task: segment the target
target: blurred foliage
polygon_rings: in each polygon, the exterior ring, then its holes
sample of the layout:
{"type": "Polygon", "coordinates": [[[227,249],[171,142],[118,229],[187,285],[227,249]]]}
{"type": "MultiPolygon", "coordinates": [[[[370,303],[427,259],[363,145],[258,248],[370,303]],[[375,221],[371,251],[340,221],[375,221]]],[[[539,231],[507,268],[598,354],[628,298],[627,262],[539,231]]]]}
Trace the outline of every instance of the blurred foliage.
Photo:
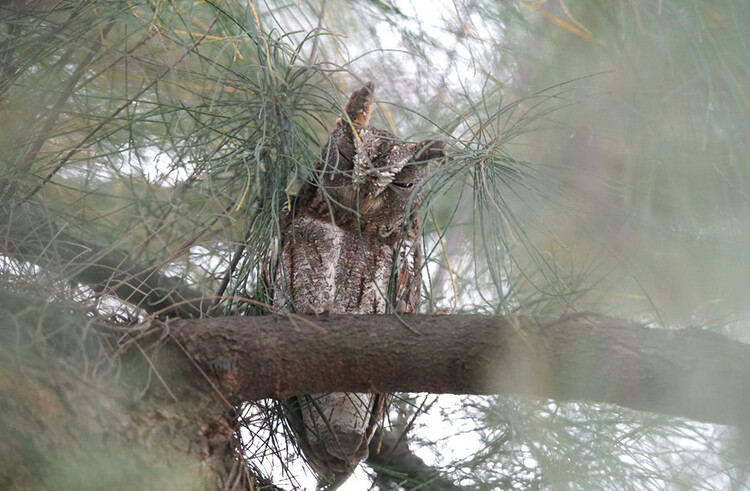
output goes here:
{"type": "MultiPolygon", "coordinates": [[[[609,250],[596,258],[610,268],[601,297],[622,312],[657,320],[667,326],[710,326],[719,329],[745,325],[748,312],[747,295],[748,227],[750,173],[744,159],[750,149],[744,129],[748,127],[748,32],[744,24],[750,12],[742,2],[729,2],[655,3],[579,2],[566,13],[561,2],[557,14],[586,27],[590,40],[562,29],[540,41],[539,57],[528,77],[529,83],[544,85],[557,80],[600,72],[586,82],[601,92],[599,96],[560,115],[569,124],[541,140],[542,156],[551,148],[555,155],[554,185],[562,188],[575,212],[558,224],[576,263],[602,243],[609,250]]],[[[743,328],[732,333],[747,339],[743,328]]]]}
{"type": "MultiPolygon", "coordinates": [[[[126,320],[102,315],[97,311],[56,297],[55,288],[0,289],[0,424],[4,437],[0,445],[0,486],[4,489],[97,489],[156,488],[205,489],[212,479],[191,456],[168,451],[171,445],[188,447],[190,435],[176,436],[175,426],[185,428],[184,421],[174,421],[176,412],[170,413],[169,401],[161,399],[154,413],[144,403],[146,393],[153,395],[153,370],[155,362],[164,374],[170,365],[169,358],[163,356],[146,361],[142,355],[124,360],[117,356],[117,339],[127,328],[126,320]],[[148,431],[142,421],[154,417],[156,412],[164,423],[157,431],[148,431]],[[104,424],[111,430],[102,434],[104,424]],[[127,411],[135,405],[140,411],[127,411]]],[[[193,416],[199,412],[193,406],[193,416]]]]}
{"type": "MultiPolygon", "coordinates": [[[[375,124],[411,141],[437,135],[450,142],[453,160],[431,172],[423,214],[426,258],[424,311],[557,313],[590,309],[670,328],[704,327],[748,341],[750,269],[750,141],[746,134],[750,124],[750,5],[743,1],[522,0],[507,2],[472,0],[442,3],[386,0],[347,2],[340,0],[286,2],[10,0],[0,4],[0,206],[2,282],[14,288],[26,285],[39,296],[130,322],[141,320],[149,313],[80,283],[82,265],[66,246],[76,240],[153,271],[210,296],[224,291],[223,312],[257,313],[244,299],[264,297],[257,287],[264,255],[278,238],[278,216],[308,176],[348,93],[366,79],[378,82],[375,124]],[[35,226],[19,228],[13,218],[33,204],[35,226]],[[232,259],[239,259],[225,290],[218,289],[232,259]],[[31,259],[23,242],[42,242],[31,259]]],[[[469,456],[454,455],[454,445],[422,439],[429,459],[463,484],[481,488],[740,488],[747,485],[745,444],[723,429],[625,413],[593,405],[563,405],[503,398],[467,398],[442,414],[442,420],[470,419],[482,444],[469,456]]],[[[395,421],[420,411],[421,399],[408,397],[395,421]]],[[[257,434],[276,431],[250,406],[257,434]]]]}

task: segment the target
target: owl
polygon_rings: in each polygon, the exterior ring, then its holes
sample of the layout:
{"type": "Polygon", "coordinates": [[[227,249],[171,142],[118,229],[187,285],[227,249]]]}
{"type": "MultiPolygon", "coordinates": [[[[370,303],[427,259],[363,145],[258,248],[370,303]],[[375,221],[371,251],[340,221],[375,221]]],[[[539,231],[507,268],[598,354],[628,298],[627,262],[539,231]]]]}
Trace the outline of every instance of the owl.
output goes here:
{"type": "MultiPolygon", "coordinates": [[[[438,140],[427,140],[417,143],[401,141],[389,132],[368,126],[373,107],[374,83],[370,82],[352,94],[329,137],[311,180],[303,186],[292,208],[282,217],[281,252],[275,274],[274,304],[283,309],[304,313],[332,313],[367,314],[393,312],[416,313],[419,301],[422,252],[419,242],[419,224],[415,209],[421,200],[421,186],[428,172],[428,161],[445,156],[444,143],[438,140]]],[[[334,489],[346,480],[360,461],[368,457],[368,445],[389,401],[386,394],[332,393],[294,397],[284,403],[284,413],[305,458],[317,475],[323,488],[334,489]]]]}

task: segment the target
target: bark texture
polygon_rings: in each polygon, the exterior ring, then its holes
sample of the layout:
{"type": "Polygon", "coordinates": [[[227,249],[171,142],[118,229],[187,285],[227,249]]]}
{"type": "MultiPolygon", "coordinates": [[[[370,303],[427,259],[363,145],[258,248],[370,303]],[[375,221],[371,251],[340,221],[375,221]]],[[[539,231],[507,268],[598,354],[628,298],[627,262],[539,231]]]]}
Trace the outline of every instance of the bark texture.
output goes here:
{"type": "Polygon", "coordinates": [[[363,392],[419,392],[469,394],[518,393],[560,400],[589,400],[721,424],[750,425],[750,386],[746,382],[750,367],[750,346],[717,335],[698,331],[683,332],[648,328],[617,319],[593,314],[580,314],[561,317],[501,317],[477,315],[437,316],[433,315],[371,316],[324,315],[316,317],[281,316],[253,317],[225,317],[197,320],[180,320],[168,324],[171,335],[194,359],[214,372],[232,402],[265,398],[283,399],[298,394],[340,391],[363,392]]]}
{"type": "MultiPolygon", "coordinates": [[[[231,440],[237,423],[235,409],[242,401],[270,397],[283,399],[295,394],[338,391],[418,391],[464,393],[521,393],[562,400],[592,400],[712,422],[749,426],[750,389],[745,381],[750,369],[750,346],[705,333],[650,329],[599,315],[579,315],[556,318],[543,317],[336,315],[303,318],[298,316],[235,317],[157,322],[137,336],[123,336],[127,331],[53,305],[34,306],[28,296],[0,292],[0,309],[6,322],[0,322],[0,345],[15,348],[0,350],[0,427],[6,436],[0,443],[0,489],[73,488],[97,482],[100,487],[178,485],[183,489],[246,489],[251,481],[259,489],[277,489],[236,458],[231,440]]],[[[451,489],[449,484],[385,436],[377,465],[433,487],[451,489]]]]}

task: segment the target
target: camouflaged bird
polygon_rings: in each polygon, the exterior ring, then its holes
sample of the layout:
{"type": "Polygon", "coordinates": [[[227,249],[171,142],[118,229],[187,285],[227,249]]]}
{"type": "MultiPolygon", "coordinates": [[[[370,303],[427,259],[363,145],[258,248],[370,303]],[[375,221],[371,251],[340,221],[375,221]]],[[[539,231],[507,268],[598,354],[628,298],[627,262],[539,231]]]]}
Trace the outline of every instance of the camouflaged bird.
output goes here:
{"type": "MultiPolygon", "coordinates": [[[[418,143],[400,141],[392,133],[368,126],[373,107],[374,82],[370,82],[352,94],[335,126],[317,164],[314,178],[303,186],[293,206],[282,219],[281,257],[275,272],[274,304],[282,309],[305,313],[333,313],[366,314],[391,312],[412,313],[418,309],[422,254],[419,242],[419,223],[414,210],[421,201],[421,185],[428,173],[427,162],[445,156],[444,142],[429,139],[418,143]]],[[[295,397],[285,402],[285,416],[308,463],[318,475],[321,487],[334,490],[349,477],[358,463],[368,457],[368,446],[390,400],[386,394],[331,393],[295,397]]]]}

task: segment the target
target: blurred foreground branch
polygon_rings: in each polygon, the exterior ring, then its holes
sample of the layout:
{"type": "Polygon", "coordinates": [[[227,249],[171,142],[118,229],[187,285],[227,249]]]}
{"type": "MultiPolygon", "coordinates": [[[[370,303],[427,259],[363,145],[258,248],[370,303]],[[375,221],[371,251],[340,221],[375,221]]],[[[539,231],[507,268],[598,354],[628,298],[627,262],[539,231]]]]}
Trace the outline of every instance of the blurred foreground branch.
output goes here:
{"type": "Polygon", "coordinates": [[[148,313],[184,317],[195,317],[207,312],[212,302],[202,299],[203,295],[200,291],[184,286],[180,278],[163,275],[159,270],[161,264],[133,264],[126,253],[112,248],[104,248],[73,237],[51,222],[42,209],[37,210],[33,202],[7,209],[7,214],[0,221],[0,234],[4,238],[0,243],[0,254],[22,262],[28,262],[43,267],[61,268],[64,279],[83,283],[96,291],[113,295],[123,301],[135,305],[148,313]]]}
{"type": "Polygon", "coordinates": [[[232,402],[265,398],[282,399],[297,394],[343,391],[352,392],[419,392],[469,394],[516,393],[560,400],[589,400],[721,424],[750,425],[750,388],[745,381],[750,370],[750,346],[714,334],[646,328],[623,320],[592,314],[579,314],[560,317],[504,317],[477,315],[436,316],[432,315],[388,316],[383,315],[296,317],[224,317],[196,320],[180,320],[169,324],[170,336],[200,364],[215,373],[232,402]]]}

